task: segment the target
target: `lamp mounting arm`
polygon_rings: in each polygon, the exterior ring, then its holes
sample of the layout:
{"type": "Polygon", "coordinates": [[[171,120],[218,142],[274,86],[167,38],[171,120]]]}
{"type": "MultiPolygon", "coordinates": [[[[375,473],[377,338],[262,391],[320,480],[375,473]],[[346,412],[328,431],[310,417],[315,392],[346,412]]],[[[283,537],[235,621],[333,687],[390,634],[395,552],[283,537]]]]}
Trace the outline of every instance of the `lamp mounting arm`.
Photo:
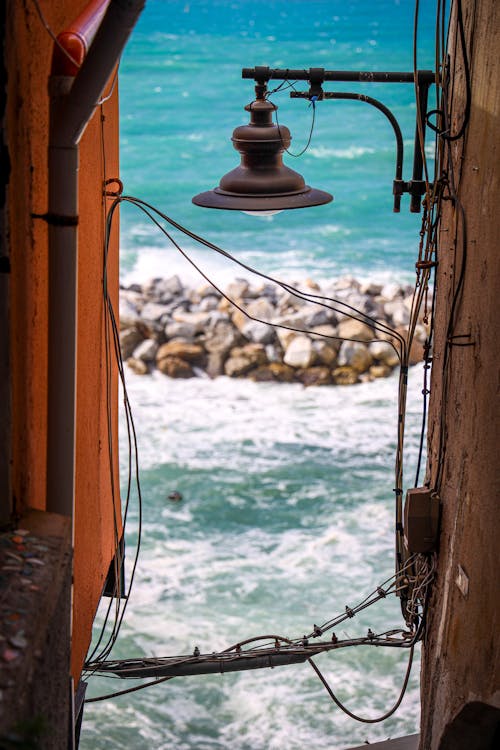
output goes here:
{"type": "MultiPolygon", "coordinates": [[[[409,191],[400,188],[409,183],[404,183],[402,179],[403,167],[403,139],[401,129],[397,120],[389,108],[376,99],[361,93],[335,92],[323,92],[321,98],[326,99],[349,100],[365,102],[375,107],[385,115],[391,124],[393,128],[396,140],[396,164],[394,184],[393,188],[394,200],[393,212],[400,212],[401,193],[409,191]]],[[[293,98],[310,98],[310,92],[293,92],[289,95],[293,98]]]]}
{"type": "Polygon", "coordinates": [[[423,160],[422,151],[425,141],[426,118],[429,88],[433,84],[440,84],[439,74],[429,70],[421,70],[413,72],[350,71],[326,70],[322,68],[298,69],[273,69],[263,66],[242,69],[242,79],[254,79],[257,85],[265,87],[269,80],[301,80],[308,81],[310,87],[308,92],[291,91],[290,96],[294,98],[338,99],[363,101],[375,107],[385,115],[393,127],[397,145],[395,178],[393,183],[394,211],[399,213],[400,207],[401,195],[407,191],[411,196],[410,211],[416,213],[420,211],[421,198],[427,188],[423,178],[423,160]],[[403,141],[400,127],[392,111],[379,101],[364,94],[337,92],[323,92],[323,83],[329,81],[368,83],[411,83],[416,86],[417,98],[417,117],[416,122],[412,179],[406,183],[402,178],[403,160],[403,141]]]}

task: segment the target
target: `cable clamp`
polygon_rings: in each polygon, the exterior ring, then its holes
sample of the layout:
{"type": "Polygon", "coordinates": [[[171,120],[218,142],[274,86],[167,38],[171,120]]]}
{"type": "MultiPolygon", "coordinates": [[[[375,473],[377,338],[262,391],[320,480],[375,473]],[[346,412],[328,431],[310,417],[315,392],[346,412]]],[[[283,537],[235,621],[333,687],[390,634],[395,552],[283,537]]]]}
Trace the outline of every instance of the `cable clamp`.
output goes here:
{"type": "Polygon", "coordinates": [[[310,68],[309,73],[309,79],[310,87],[308,93],[308,97],[313,105],[314,106],[315,102],[323,99],[324,95],[322,87],[324,80],[324,68],[310,68]]]}
{"type": "Polygon", "coordinates": [[[354,613],[353,609],[346,605],[345,610],[346,614],[349,618],[353,618],[355,615],[355,611],[354,613]]]}
{"type": "Polygon", "coordinates": [[[47,222],[50,226],[69,227],[73,227],[78,225],[79,221],[79,216],[70,216],[58,214],[48,212],[44,214],[31,213],[31,218],[36,219],[40,219],[47,222]]]}
{"type": "Polygon", "coordinates": [[[393,196],[401,196],[408,191],[408,182],[401,179],[395,179],[393,182],[393,196]]]}
{"type": "Polygon", "coordinates": [[[321,628],[315,624],[314,623],[313,628],[314,636],[319,637],[317,636],[321,636],[323,632],[321,628]]]}
{"type": "Polygon", "coordinates": [[[118,178],[109,178],[104,183],[104,189],[103,194],[108,197],[119,197],[122,195],[124,187],[122,181],[118,178]],[[105,187],[112,184],[118,185],[117,190],[107,190],[105,187]]]}
{"type": "Polygon", "coordinates": [[[376,590],[378,595],[382,598],[386,598],[387,594],[387,593],[383,588],[379,586],[376,590]]]}
{"type": "Polygon", "coordinates": [[[457,334],[447,337],[446,342],[449,346],[454,346],[463,347],[474,346],[476,341],[464,342],[460,342],[455,339],[470,339],[472,334],[470,332],[466,334],[457,334]]]}

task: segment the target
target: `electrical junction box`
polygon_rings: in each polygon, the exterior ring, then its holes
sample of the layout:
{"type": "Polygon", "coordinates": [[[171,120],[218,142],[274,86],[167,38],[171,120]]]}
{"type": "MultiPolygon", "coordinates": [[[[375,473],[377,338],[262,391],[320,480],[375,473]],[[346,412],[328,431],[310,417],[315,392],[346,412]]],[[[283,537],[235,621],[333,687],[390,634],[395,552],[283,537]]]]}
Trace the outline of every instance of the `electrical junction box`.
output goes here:
{"type": "Polygon", "coordinates": [[[410,554],[417,553],[429,553],[435,550],[437,546],[439,527],[439,513],[440,509],[439,498],[436,492],[426,487],[420,487],[407,490],[404,511],[404,521],[403,528],[405,544],[410,554]]]}

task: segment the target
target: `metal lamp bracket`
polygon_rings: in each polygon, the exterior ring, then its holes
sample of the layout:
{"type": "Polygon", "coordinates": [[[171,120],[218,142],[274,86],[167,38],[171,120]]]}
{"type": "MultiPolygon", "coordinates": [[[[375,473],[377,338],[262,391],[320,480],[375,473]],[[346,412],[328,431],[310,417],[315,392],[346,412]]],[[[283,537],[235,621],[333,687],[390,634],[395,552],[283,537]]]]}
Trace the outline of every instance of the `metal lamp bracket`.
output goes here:
{"type": "Polygon", "coordinates": [[[410,212],[418,213],[421,209],[421,200],[427,189],[427,185],[423,179],[423,159],[422,152],[425,140],[427,117],[428,91],[431,85],[439,82],[439,75],[430,70],[421,70],[413,72],[344,71],[326,70],[322,68],[312,68],[308,70],[274,69],[264,66],[260,66],[253,68],[243,68],[242,79],[255,79],[256,89],[265,93],[269,80],[303,80],[309,82],[309,90],[305,92],[294,91],[289,94],[293,98],[306,98],[310,100],[343,99],[363,101],[379,109],[389,120],[394,130],[397,143],[396,172],[393,184],[394,212],[399,212],[401,195],[408,192],[411,197],[410,212]],[[323,92],[323,84],[330,81],[368,83],[412,83],[416,87],[417,107],[412,178],[408,181],[402,180],[403,154],[403,141],[400,126],[392,112],[381,102],[361,93],[323,92]]]}

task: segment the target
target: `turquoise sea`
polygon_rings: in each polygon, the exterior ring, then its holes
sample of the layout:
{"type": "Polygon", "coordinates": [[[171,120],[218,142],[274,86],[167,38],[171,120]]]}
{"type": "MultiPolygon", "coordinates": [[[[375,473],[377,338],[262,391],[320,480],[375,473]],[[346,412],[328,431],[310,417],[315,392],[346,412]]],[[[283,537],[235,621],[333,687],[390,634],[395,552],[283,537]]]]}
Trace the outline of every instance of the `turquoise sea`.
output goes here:
{"type": "MultiPolygon", "coordinates": [[[[252,636],[271,632],[295,638],[357,603],[393,573],[393,473],[396,439],[397,377],[345,388],[304,388],[298,385],[258,384],[225,378],[172,381],[159,374],[141,377],[127,371],[127,383],[138,435],[143,501],[142,547],[133,590],[113,658],[215,651],[252,636]],[[174,489],[182,492],[183,502],[174,505],[166,498],[174,489]]],[[[332,192],[336,200],[326,206],[261,218],[194,207],[190,197],[215,185],[238,161],[230,140],[233,128],[247,120],[243,108],[253,97],[252,81],[241,80],[241,67],[324,68],[351,70],[413,70],[413,3],[409,0],[214,0],[149,0],[123,56],[120,69],[121,173],[127,195],[136,195],[259,270],[290,281],[330,279],[348,275],[362,280],[412,282],[421,218],[409,213],[407,196],[398,215],[391,213],[395,147],[391,126],[378,111],[361,102],[318,102],[311,146],[300,159],[284,158],[312,186],[332,192]]],[[[83,750],[130,748],[134,750],[336,750],[418,731],[419,667],[417,660],[405,698],[396,714],[381,724],[358,724],[335,707],[308,664],[227,675],[183,678],[86,707],[81,742],[83,750]]],[[[408,654],[395,649],[354,648],[319,656],[317,662],[334,689],[353,712],[370,717],[386,712],[399,696],[408,654]]],[[[126,204],[121,211],[121,273],[123,284],[176,274],[195,285],[204,281],[137,209],[126,204]]],[[[405,142],[405,180],[410,178],[415,119],[414,90],[409,84],[339,84],[335,90],[361,91],[383,101],[398,116],[405,142]]],[[[397,598],[384,600],[340,627],[339,639],[403,626],[397,598]]],[[[406,443],[406,486],[413,485],[421,417],[422,367],[411,368],[406,443]]],[[[292,149],[299,152],[308,139],[312,113],[308,103],[281,93],[271,97],[293,136],[292,149]]],[[[219,286],[236,277],[252,278],[236,265],[182,237],[181,245],[219,286]]],[[[420,1],[418,37],[418,68],[434,69],[435,2],[420,1]]],[[[137,504],[133,498],[127,526],[128,576],[138,529],[137,504]]],[[[129,687],[129,682],[91,678],[87,694],[94,696],[129,687]]],[[[126,468],[126,430],[121,421],[121,458],[126,468]]]]}

